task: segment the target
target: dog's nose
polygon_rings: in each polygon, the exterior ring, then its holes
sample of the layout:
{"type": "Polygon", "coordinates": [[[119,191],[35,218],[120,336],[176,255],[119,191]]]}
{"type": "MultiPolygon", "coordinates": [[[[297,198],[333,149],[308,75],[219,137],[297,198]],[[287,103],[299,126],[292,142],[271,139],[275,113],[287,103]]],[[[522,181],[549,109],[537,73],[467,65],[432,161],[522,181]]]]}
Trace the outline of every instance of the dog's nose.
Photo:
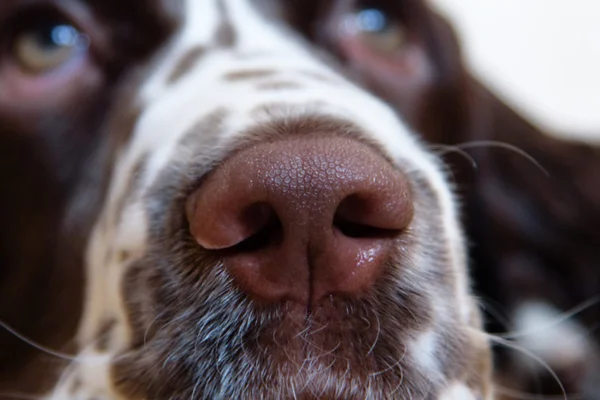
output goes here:
{"type": "Polygon", "coordinates": [[[392,255],[394,242],[400,233],[408,227],[413,215],[413,206],[408,180],[392,164],[369,146],[352,139],[324,137],[304,137],[257,144],[233,154],[207,176],[199,188],[188,198],[186,211],[192,235],[203,248],[220,252],[224,265],[242,290],[255,299],[271,302],[292,300],[311,307],[328,295],[357,295],[372,287],[385,263],[392,255]]]}

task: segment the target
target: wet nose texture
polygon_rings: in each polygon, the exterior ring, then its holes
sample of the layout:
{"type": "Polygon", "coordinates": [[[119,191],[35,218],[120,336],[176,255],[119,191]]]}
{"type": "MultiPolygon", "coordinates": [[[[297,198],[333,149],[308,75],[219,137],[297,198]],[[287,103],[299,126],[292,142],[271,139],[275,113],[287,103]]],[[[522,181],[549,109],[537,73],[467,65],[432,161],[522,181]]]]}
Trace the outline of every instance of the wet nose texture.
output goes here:
{"type": "Polygon", "coordinates": [[[391,254],[395,239],[410,223],[414,211],[408,183],[404,175],[370,147],[351,138],[297,138],[259,144],[234,154],[208,175],[199,188],[188,198],[186,211],[191,233],[199,245],[206,249],[221,252],[224,265],[243,291],[256,300],[271,302],[294,301],[311,308],[328,295],[357,295],[371,288],[391,254]]]}

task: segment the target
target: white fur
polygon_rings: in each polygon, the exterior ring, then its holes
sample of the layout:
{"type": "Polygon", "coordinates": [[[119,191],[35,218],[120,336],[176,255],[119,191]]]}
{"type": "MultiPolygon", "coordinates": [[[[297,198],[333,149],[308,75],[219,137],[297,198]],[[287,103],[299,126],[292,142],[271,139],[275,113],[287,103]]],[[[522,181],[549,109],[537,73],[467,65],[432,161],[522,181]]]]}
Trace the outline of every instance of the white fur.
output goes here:
{"type": "Polygon", "coordinates": [[[436,352],[437,351],[438,333],[432,330],[418,334],[420,335],[410,344],[410,355],[416,366],[423,370],[423,375],[428,377],[432,381],[442,381],[444,378],[441,372],[436,352]]]}
{"type": "Polygon", "coordinates": [[[440,397],[438,400],[477,400],[476,395],[465,385],[461,383],[455,383],[448,388],[440,397]]]}
{"type": "MultiPolygon", "coordinates": [[[[585,328],[571,318],[565,320],[561,319],[561,312],[550,304],[540,301],[530,301],[520,305],[515,312],[513,318],[515,331],[518,332],[517,343],[521,346],[539,357],[552,368],[565,368],[572,367],[579,368],[587,359],[589,353],[592,349],[585,328]]],[[[530,357],[517,351],[515,354],[521,358],[521,364],[530,365],[541,372],[546,372],[541,364],[530,357]]]]}

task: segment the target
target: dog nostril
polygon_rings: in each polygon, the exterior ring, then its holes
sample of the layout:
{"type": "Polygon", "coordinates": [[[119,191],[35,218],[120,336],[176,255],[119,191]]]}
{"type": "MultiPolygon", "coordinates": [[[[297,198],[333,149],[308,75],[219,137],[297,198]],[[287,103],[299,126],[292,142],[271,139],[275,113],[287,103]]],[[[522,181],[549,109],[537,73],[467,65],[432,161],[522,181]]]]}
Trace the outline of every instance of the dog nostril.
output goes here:
{"type": "MultiPolygon", "coordinates": [[[[232,250],[236,252],[252,252],[268,245],[276,236],[277,231],[281,231],[281,224],[274,209],[267,202],[255,202],[240,209],[214,209],[206,200],[207,195],[200,198],[193,196],[187,202],[187,215],[190,222],[190,229],[197,243],[208,250],[232,250]],[[203,218],[196,218],[200,214],[203,218]]],[[[226,200],[222,199],[220,206],[225,206],[226,200]]]]}
{"type": "Polygon", "coordinates": [[[245,232],[248,232],[248,237],[244,239],[240,242],[227,249],[234,253],[252,253],[266,248],[273,244],[275,244],[281,240],[283,234],[282,229],[282,225],[274,209],[266,203],[261,202],[252,205],[245,210],[240,217],[240,223],[246,226],[245,232]]]}
{"type": "Polygon", "coordinates": [[[384,238],[393,238],[399,235],[404,227],[397,224],[389,220],[382,219],[381,215],[386,215],[385,210],[385,205],[379,204],[378,199],[371,195],[363,195],[355,194],[347,197],[341,202],[336,211],[333,223],[334,228],[349,238],[369,238],[373,239],[384,238]]]}
{"type": "Polygon", "coordinates": [[[350,238],[370,238],[374,239],[379,238],[390,238],[395,237],[401,232],[399,231],[383,229],[363,224],[346,221],[342,219],[334,219],[334,227],[338,229],[342,234],[350,238]]]}

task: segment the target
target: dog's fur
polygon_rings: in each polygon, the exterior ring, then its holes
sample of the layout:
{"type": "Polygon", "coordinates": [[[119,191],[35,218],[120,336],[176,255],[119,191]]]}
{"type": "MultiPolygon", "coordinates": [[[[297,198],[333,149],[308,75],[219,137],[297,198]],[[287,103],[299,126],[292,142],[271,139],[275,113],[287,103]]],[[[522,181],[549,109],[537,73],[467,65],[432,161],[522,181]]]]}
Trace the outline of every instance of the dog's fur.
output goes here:
{"type": "MultiPolygon", "coordinates": [[[[334,29],[352,8],[352,1],[150,0],[135,2],[64,0],[39,3],[5,0],[0,5],[0,26],[5,39],[0,68],[0,176],[4,189],[0,210],[4,228],[0,243],[0,319],[34,342],[77,357],[66,362],[32,347],[7,330],[0,331],[0,392],[47,396],[52,399],[91,398],[407,398],[476,399],[493,397],[488,346],[465,267],[469,261],[480,293],[502,305],[513,319],[527,328],[536,303],[563,310],[587,300],[600,291],[600,274],[596,273],[600,187],[597,183],[598,149],[546,137],[490,94],[463,67],[457,41],[447,23],[419,0],[379,4],[404,27],[406,42],[396,55],[358,50],[334,29]],[[257,142],[322,133],[370,142],[410,179],[416,210],[409,234],[398,239],[398,249],[372,293],[361,299],[337,299],[300,322],[288,315],[285,306],[262,307],[253,303],[237,289],[215,255],[192,242],[182,210],[185,200],[204,175],[235,151],[257,142]],[[60,13],[90,36],[91,50],[63,70],[35,77],[21,71],[10,58],[10,40],[24,20],[60,13]],[[475,141],[499,141],[520,148],[543,166],[542,170],[520,155],[488,147],[471,152],[477,168],[454,154],[447,155],[444,171],[434,153],[448,153],[454,145],[475,141]],[[467,241],[459,225],[458,210],[464,217],[467,241]]],[[[584,386],[593,380],[593,362],[575,355],[561,377],[566,380],[574,366],[588,373],[574,378],[569,390],[596,392],[584,386]]],[[[499,354],[499,371],[514,371],[515,358],[499,354]]],[[[598,312],[581,314],[582,323],[593,328],[598,312]]],[[[591,341],[571,350],[572,354],[592,354],[591,341]]],[[[526,380],[517,383],[527,390],[541,390],[526,380]]]]}

